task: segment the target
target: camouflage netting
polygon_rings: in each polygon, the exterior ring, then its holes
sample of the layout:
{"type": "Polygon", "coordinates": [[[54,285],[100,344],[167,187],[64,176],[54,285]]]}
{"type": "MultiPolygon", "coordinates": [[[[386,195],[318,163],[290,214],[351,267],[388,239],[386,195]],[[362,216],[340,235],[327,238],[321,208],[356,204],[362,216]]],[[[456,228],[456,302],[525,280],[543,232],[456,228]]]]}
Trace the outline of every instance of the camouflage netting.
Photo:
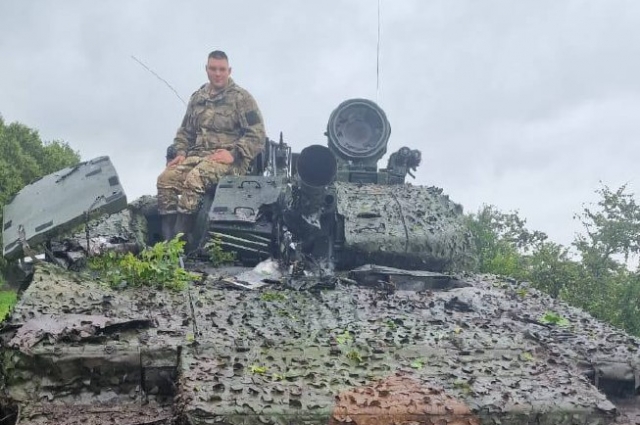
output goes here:
{"type": "Polygon", "coordinates": [[[133,202],[125,209],[117,213],[107,216],[102,216],[90,221],[84,230],[70,235],[66,239],[71,239],[82,245],[92,256],[108,250],[133,251],[142,249],[146,246],[147,236],[147,224],[145,215],[140,212],[147,207],[148,197],[142,197],[133,202]]]}
{"type": "MultiPolygon", "coordinates": [[[[91,219],[86,225],[78,226],[70,231],[56,236],[47,244],[40,244],[35,246],[26,253],[28,258],[37,252],[46,252],[49,260],[65,268],[79,270],[85,267],[87,255],[97,255],[109,251],[124,253],[129,252],[137,253],[143,249],[149,239],[147,218],[143,213],[147,211],[154,202],[154,198],[148,197],[142,197],[132,203],[125,209],[110,215],[104,215],[91,219]]],[[[15,262],[11,268],[12,280],[17,282],[24,279],[24,271],[19,270],[15,262]]]]}
{"type": "Polygon", "coordinates": [[[344,249],[337,261],[339,268],[343,263],[349,267],[370,263],[393,265],[397,267],[437,271],[448,270],[460,270],[473,261],[471,254],[471,235],[463,221],[462,206],[453,202],[440,188],[408,185],[383,186],[379,185],[358,185],[335,182],[338,214],[344,218],[344,249]]]}
{"type": "Polygon", "coordinates": [[[424,423],[470,424],[483,423],[535,424],[608,424],[618,420],[615,407],[596,386],[607,391],[614,387],[635,395],[638,383],[640,341],[599,322],[588,315],[526,287],[487,276],[461,276],[452,287],[436,291],[377,290],[357,285],[339,285],[335,290],[298,292],[273,285],[259,291],[226,290],[214,278],[178,293],[142,289],[114,291],[85,276],[47,264],[41,265],[2,331],[2,370],[6,383],[4,406],[20,405],[20,423],[102,423],[137,424],[181,422],[235,424],[286,423],[370,425],[424,423]],[[568,321],[567,327],[546,323],[542,319],[549,310],[568,321]]]}

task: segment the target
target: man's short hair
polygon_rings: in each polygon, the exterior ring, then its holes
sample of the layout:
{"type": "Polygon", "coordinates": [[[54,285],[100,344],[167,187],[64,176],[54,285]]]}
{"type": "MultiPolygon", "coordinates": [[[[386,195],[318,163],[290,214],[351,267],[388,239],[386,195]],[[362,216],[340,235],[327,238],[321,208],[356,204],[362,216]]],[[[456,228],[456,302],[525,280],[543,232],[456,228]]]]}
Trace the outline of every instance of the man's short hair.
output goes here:
{"type": "Polygon", "coordinates": [[[228,63],[228,58],[225,52],[224,52],[220,50],[216,50],[209,53],[208,58],[209,59],[223,59],[227,61],[228,63]]]}

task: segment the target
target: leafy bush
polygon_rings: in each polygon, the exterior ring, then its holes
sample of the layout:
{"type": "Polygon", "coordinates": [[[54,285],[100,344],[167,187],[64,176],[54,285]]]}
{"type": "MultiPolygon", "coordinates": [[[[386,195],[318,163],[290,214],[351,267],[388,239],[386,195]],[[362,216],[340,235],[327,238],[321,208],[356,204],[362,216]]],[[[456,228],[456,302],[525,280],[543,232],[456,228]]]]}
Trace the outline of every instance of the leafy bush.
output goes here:
{"type": "Polygon", "coordinates": [[[557,313],[552,311],[546,311],[540,318],[540,322],[546,324],[550,324],[562,327],[568,326],[570,323],[568,320],[557,313]]]}
{"type": "Polygon", "coordinates": [[[156,243],[152,248],[147,248],[137,256],[131,253],[123,255],[110,252],[90,259],[89,267],[114,288],[119,288],[123,286],[130,286],[134,287],[149,286],[160,289],[182,290],[191,282],[199,278],[197,274],[186,271],[181,265],[181,256],[184,251],[185,242],[181,240],[182,234],[178,234],[173,240],[156,243]]]}
{"type": "Polygon", "coordinates": [[[218,237],[213,237],[204,247],[209,255],[209,259],[211,263],[214,267],[218,267],[225,264],[233,263],[236,259],[237,254],[234,252],[225,251],[222,245],[222,240],[218,237]]]}
{"type": "Polygon", "coordinates": [[[0,323],[4,320],[13,307],[17,301],[17,296],[16,292],[12,291],[0,291],[0,323]]]}
{"type": "Polygon", "coordinates": [[[533,250],[547,239],[547,235],[538,231],[531,232],[525,226],[526,220],[520,218],[517,212],[503,213],[493,206],[484,205],[476,214],[468,215],[466,219],[467,225],[474,236],[475,249],[478,260],[476,267],[477,271],[484,273],[491,273],[519,278],[521,278],[526,267],[524,254],[533,250]]]}

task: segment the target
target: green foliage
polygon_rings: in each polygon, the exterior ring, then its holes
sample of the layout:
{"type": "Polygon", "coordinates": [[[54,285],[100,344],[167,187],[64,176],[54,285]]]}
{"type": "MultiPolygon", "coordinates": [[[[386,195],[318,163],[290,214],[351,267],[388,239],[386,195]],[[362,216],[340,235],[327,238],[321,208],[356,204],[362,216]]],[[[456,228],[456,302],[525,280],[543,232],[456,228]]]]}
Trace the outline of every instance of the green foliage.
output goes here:
{"type": "Polygon", "coordinates": [[[484,273],[491,273],[518,278],[522,277],[522,272],[525,267],[523,254],[533,250],[547,239],[547,235],[538,231],[531,232],[525,226],[526,220],[519,218],[517,211],[506,214],[499,211],[493,206],[484,205],[476,214],[467,216],[467,225],[474,236],[475,250],[478,258],[477,271],[484,273]]]}
{"type": "Polygon", "coordinates": [[[266,366],[251,365],[249,369],[252,374],[256,374],[263,375],[267,373],[268,369],[266,366]]]}
{"type": "Polygon", "coordinates": [[[15,291],[0,291],[0,323],[4,320],[13,307],[17,301],[17,295],[15,291]]]}
{"type": "Polygon", "coordinates": [[[526,280],[533,282],[537,288],[548,293],[554,298],[558,298],[564,289],[576,286],[583,280],[584,276],[581,265],[572,259],[567,248],[552,242],[545,242],[537,247],[526,260],[528,268],[526,271],[526,280]]]}
{"type": "Polygon", "coordinates": [[[413,369],[419,370],[423,369],[424,365],[424,360],[422,359],[415,359],[410,365],[410,367],[415,368],[413,369]]]}
{"type": "Polygon", "coordinates": [[[483,272],[490,272],[499,275],[519,278],[523,277],[521,271],[523,267],[521,255],[512,247],[504,242],[496,245],[493,256],[485,259],[480,270],[483,272]]]}
{"type": "Polygon", "coordinates": [[[261,294],[260,299],[264,301],[270,302],[277,301],[285,301],[287,298],[287,296],[281,292],[275,291],[266,291],[261,294]]]}
{"type": "Polygon", "coordinates": [[[153,247],[145,249],[138,257],[130,253],[124,255],[111,252],[90,259],[89,267],[97,272],[111,287],[118,288],[123,285],[136,287],[149,286],[160,289],[182,290],[191,282],[197,279],[198,275],[188,272],[181,267],[180,258],[183,253],[185,243],[178,234],[173,240],[156,243],[153,247]]]}
{"type": "Polygon", "coordinates": [[[582,221],[586,234],[577,236],[574,245],[580,253],[584,264],[594,276],[604,276],[624,268],[625,264],[617,261],[614,256],[619,255],[627,261],[632,254],[638,254],[640,250],[640,207],[635,201],[632,194],[626,193],[626,185],[613,192],[608,186],[603,186],[595,192],[601,197],[596,210],[584,206],[583,212],[575,216],[582,221]]]}
{"type": "Polygon", "coordinates": [[[336,337],[336,342],[341,345],[349,344],[353,341],[353,337],[348,330],[345,330],[344,332],[336,337]]]}
{"type": "Polygon", "coordinates": [[[526,298],[527,294],[528,296],[528,291],[524,288],[519,288],[516,290],[516,294],[521,298],[526,298]]]}
{"type": "Polygon", "coordinates": [[[529,362],[534,360],[534,356],[529,352],[522,352],[519,357],[522,361],[526,361],[529,362]]]}
{"type": "Polygon", "coordinates": [[[80,159],[79,154],[71,149],[65,142],[56,141],[43,143],[39,137],[38,132],[18,123],[5,124],[0,116],[0,204],[4,204],[24,186],[43,176],[58,170],[78,163],[80,159]]]}
{"type": "MultiPolygon", "coordinates": [[[[60,141],[42,142],[37,131],[18,123],[5,124],[4,120],[0,117],[0,223],[2,223],[2,207],[23,187],[46,175],[63,168],[77,164],[80,159],[79,154],[71,149],[66,143],[60,141]]],[[[6,266],[4,260],[0,255],[0,274],[6,266]]],[[[2,235],[0,231],[0,244],[2,235]]]]}
{"type": "Polygon", "coordinates": [[[345,357],[351,361],[358,363],[358,364],[363,362],[363,359],[360,353],[354,343],[354,338],[352,334],[346,329],[344,332],[336,336],[335,340],[339,346],[345,357]]]}
{"type": "Polygon", "coordinates": [[[204,247],[209,255],[209,259],[211,263],[214,267],[218,267],[225,264],[233,263],[236,259],[237,254],[234,252],[225,251],[222,244],[222,240],[218,237],[213,237],[204,247]]]}
{"type": "Polygon", "coordinates": [[[541,323],[548,324],[552,324],[557,326],[561,326],[561,327],[569,325],[569,321],[557,313],[552,311],[546,311],[539,319],[541,323]]]}
{"type": "Polygon", "coordinates": [[[292,320],[296,320],[297,319],[296,316],[291,313],[291,312],[284,309],[278,309],[276,313],[277,313],[278,316],[288,318],[292,320]]]}
{"type": "Polygon", "coordinates": [[[581,258],[581,275],[576,285],[565,288],[560,297],[591,312],[594,316],[623,328],[636,335],[640,335],[640,317],[638,309],[640,298],[640,277],[637,271],[628,270],[629,259],[640,253],[640,206],[636,203],[633,194],[627,192],[626,185],[614,191],[604,185],[596,191],[600,198],[595,206],[584,207],[582,212],[574,217],[580,220],[585,232],[577,237],[573,243],[581,258]]]}
{"type": "MultiPolygon", "coordinates": [[[[622,328],[636,335],[640,335],[640,272],[629,270],[629,260],[640,253],[640,207],[624,185],[615,191],[604,185],[596,191],[600,200],[594,205],[584,207],[582,213],[574,215],[582,224],[584,233],[577,236],[572,245],[575,250],[574,256],[567,247],[548,241],[544,233],[527,231],[524,220],[519,218],[516,213],[505,214],[490,206],[484,206],[477,214],[466,217],[469,227],[474,235],[478,258],[477,271],[505,275],[530,282],[536,288],[587,311],[597,318],[622,328]]],[[[552,317],[548,316],[544,319],[555,324],[552,317]]],[[[527,296],[525,291],[517,295],[527,296]]]]}
{"type": "Polygon", "coordinates": [[[467,395],[471,393],[472,393],[472,385],[470,381],[463,379],[457,379],[453,382],[453,386],[464,394],[467,395]]]}
{"type": "Polygon", "coordinates": [[[385,321],[385,325],[391,330],[396,330],[398,326],[394,320],[388,319],[390,320],[385,321]]]}
{"type": "Polygon", "coordinates": [[[348,359],[357,363],[362,363],[363,360],[359,352],[355,349],[350,349],[346,354],[346,356],[348,359]]]}

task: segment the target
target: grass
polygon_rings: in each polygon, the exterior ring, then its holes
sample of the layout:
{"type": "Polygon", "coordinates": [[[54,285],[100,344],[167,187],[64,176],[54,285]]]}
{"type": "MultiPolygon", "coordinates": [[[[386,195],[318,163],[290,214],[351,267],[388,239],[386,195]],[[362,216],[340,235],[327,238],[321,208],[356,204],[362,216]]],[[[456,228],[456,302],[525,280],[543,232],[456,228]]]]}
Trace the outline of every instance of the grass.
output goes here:
{"type": "Polygon", "coordinates": [[[0,290],[0,322],[3,321],[17,301],[17,293],[14,291],[4,290],[0,290]]]}

